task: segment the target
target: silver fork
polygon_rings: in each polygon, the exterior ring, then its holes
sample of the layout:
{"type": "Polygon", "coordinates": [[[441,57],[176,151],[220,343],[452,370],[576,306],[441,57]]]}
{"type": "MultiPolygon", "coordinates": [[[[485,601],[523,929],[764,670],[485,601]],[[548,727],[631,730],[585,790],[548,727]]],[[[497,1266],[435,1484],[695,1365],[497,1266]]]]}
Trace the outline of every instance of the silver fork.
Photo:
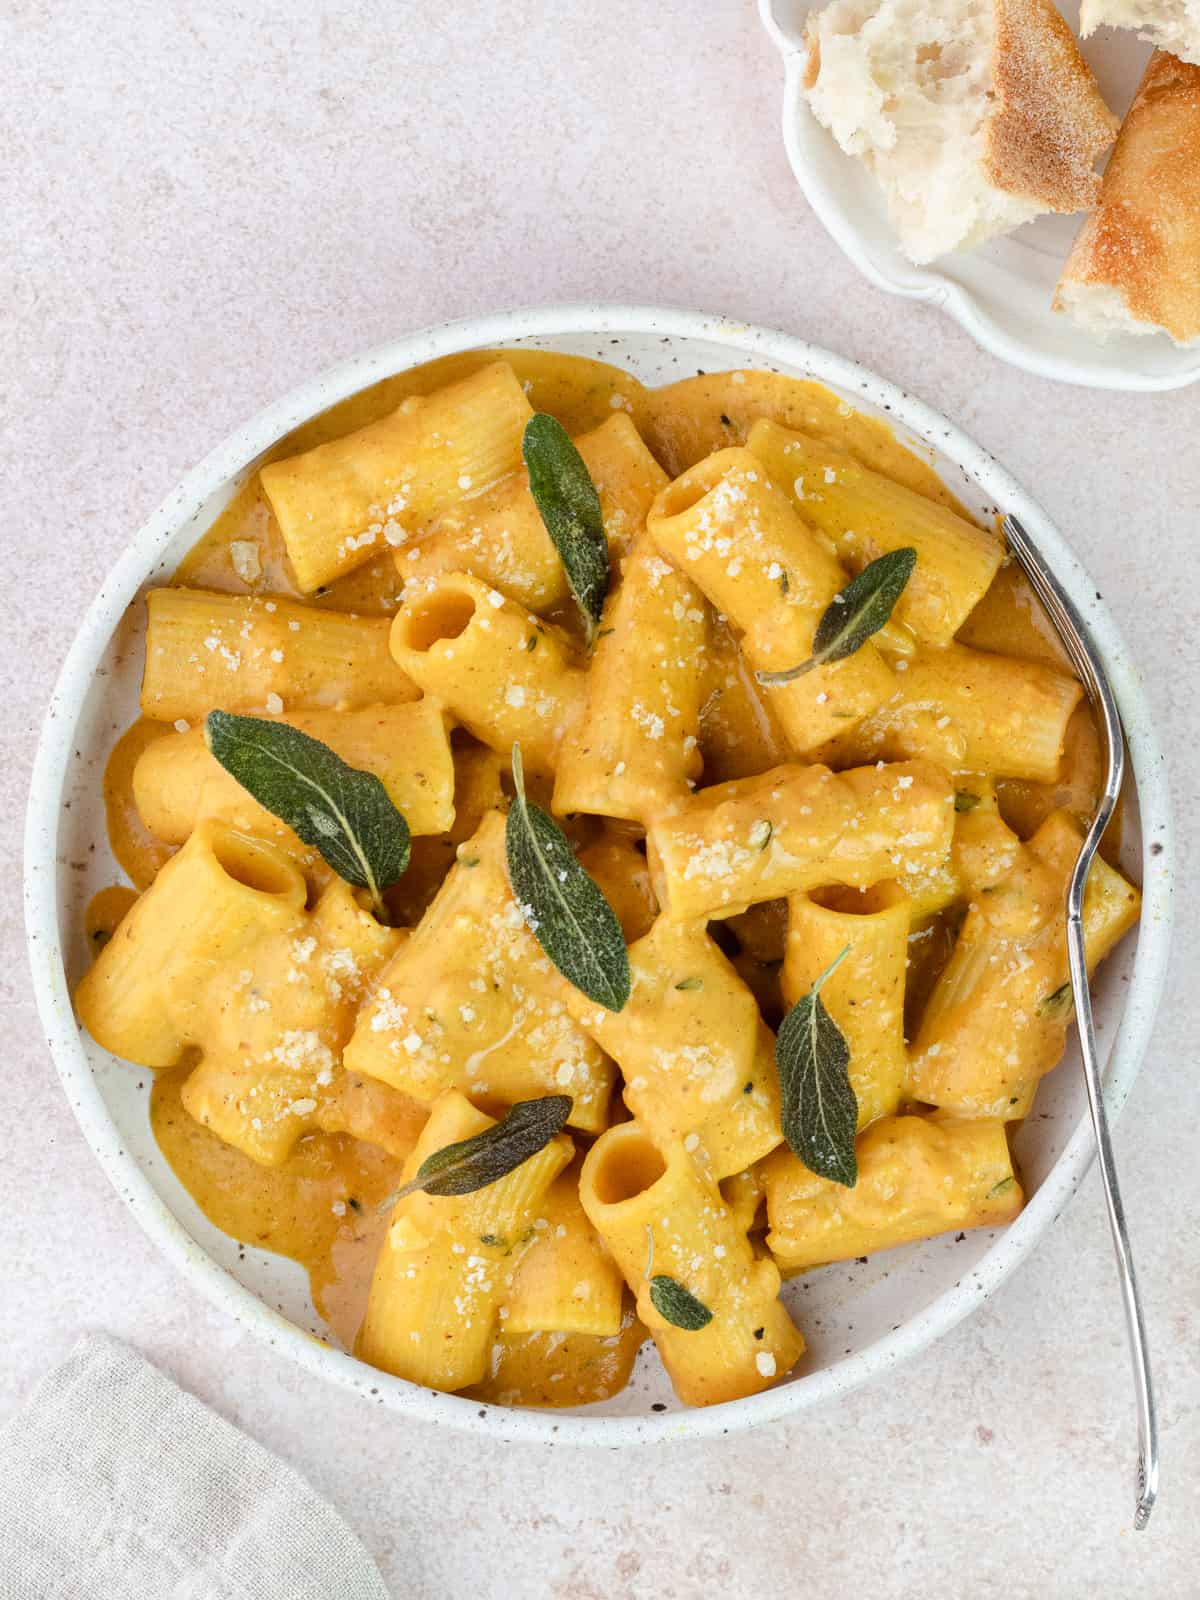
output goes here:
{"type": "Polygon", "coordinates": [[[1003,529],[1008,545],[1032,585],[1071,660],[1098,716],[1106,748],[1105,780],[1099,805],[1088,829],[1069,884],[1067,903],[1067,937],[1069,968],[1085,1078],[1109,1223],[1117,1263],[1132,1358],[1138,1415],[1138,1456],[1134,1529],[1145,1529],[1157,1495],[1159,1467],[1158,1425],[1142,1307],[1131,1252],[1105,1106],[1085,954],[1083,907],[1086,878],[1107,823],[1113,815],[1124,777],[1125,746],[1116,702],[1105,669],[1079,612],[1016,518],[1005,516],[1003,529]]]}

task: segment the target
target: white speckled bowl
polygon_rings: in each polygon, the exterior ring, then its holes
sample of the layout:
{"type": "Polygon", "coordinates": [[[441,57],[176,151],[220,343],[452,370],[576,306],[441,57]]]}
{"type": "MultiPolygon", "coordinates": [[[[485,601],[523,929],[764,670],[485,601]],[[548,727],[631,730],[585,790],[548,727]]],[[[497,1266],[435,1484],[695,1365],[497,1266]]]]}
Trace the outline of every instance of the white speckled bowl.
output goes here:
{"type": "Polygon", "coordinates": [[[772,1420],[843,1392],[910,1357],[977,1307],[1029,1252],[1070,1197],[1093,1156],[1082,1078],[1073,1055],[1043,1084],[1036,1117],[1018,1135],[1019,1158],[1032,1196],[1023,1214],[1004,1232],[947,1237],[806,1275],[787,1289],[811,1349],[797,1375],[757,1397],[704,1410],[682,1410],[647,1345],[626,1391],[607,1405],[557,1413],[499,1408],[429,1391],[375,1371],[322,1341],[301,1269],[279,1257],[240,1247],[206,1222],[160,1157],[147,1123],[149,1074],[114,1059],[81,1034],[73,1015],[69,990],[85,965],[82,913],[89,896],[118,876],[106,845],[100,789],[103,765],[116,733],[137,715],[144,589],[163,581],[277,439],[316,413],[382,377],[464,348],[520,344],[609,359],[653,385],[704,369],[762,367],[816,379],[893,425],[905,441],[932,458],[954,491],[980,513],[999,507],[1018,514],[1087,618],[1108,665],[1129,737],[1132,773],[1125,828],[1131,866],[1146,883],[1141,931],[1105,966],[1096,988],[1100,1038],[1108,1047],[1108,1095],[1114,1113],[1123,1105],[1138,1068],[1164,982],[1170,925],[1172,830],[1163,760],[1135,670],[1094,585],[1045,515],[990,456],[945,419],[856,364],[779,333],[678,310],[575,304],[500,314],[417,333],[337,367],[261,413],[192,472],[132,541],[87,614],[57,681],[37,755],[27,822],[26,911],[30,954],[39,1006],[56,1065],[86,1138],[142,1226],[196,1287],[291,1359],[388,1407],[432,1422],[519,1439],[612,1446],[721,1433],[772,1420]]]}

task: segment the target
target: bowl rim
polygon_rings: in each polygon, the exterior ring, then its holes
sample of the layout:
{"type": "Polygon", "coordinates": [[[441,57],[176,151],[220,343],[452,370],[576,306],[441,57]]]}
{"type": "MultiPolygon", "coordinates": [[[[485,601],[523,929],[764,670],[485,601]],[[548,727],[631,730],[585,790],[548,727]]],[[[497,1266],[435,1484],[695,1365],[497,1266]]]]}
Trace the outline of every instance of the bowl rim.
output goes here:
{"type": "Polygon", "coordinates": [[[851,1389],[907,1358],[961,1321],[1009,1276],[1061,1211],[1093,1160],[1094,1146],[1086,1111],[1027,1207],[961,1280],[898,1328],[842,1361],[752,1397],[703,1409],[629,1417],[574,1415],[493,1405],[423,1388],[372,1368],[303,1331],[257,1298],[194,1241],[123,1146],[86,1057],[67,986],[59,927],[57,841],[63,794],[80,707],[111,635],[165,548],[210,496],[299,423],[381,378],[442,356],[476,348],[581,334],[643,335],[716,344],[766,363],[779,363],[889,410],[893,419],[968,474],[995,504],[1017,514],[1084,615],[1107,664],[1124,722],[1141,814],[1145,864],[1151,838],[1161,847],[1145,880],[1142,922],[1124,1010],[1108,1056],[1106,1101],[1114,1117],[1130,1094],[1165,983],[1170,937],[1173,867],[1173,828],[1164,758],[1140,680],[1095,585],[1043,511],[985,449],[930,407],[857,363],[787,334],[703,312],[597,302],[528,307],[436,324],[343,361],[261,410],[191,470],[148,520],[115,563],[88,609],[60,670],[41,728],[26,817],[24,896],[28,948],[38,1008],[57,1071],[85,1138],[111,1181],[155,1244],[215,1305],[308,1371],[419,1420],[504,1440],[608,1447],[720,1435],[779,1419],[851,1389]]]}
{"type": "Polygon", "coordinates": [[[1179,366],[1158,374],[1135,366],[1124,367],[1103,362],[1104,343],[1092,342],[1093,357],[1053,354],[1017,338],[995,319],[969,288],[946,275],[935,262],[921,267],[905,261],[897,249],[895,267],[889,271],[873,254],[849,212],[837,185],[828,181],[808,155],[814,139],[831,140],[831,136],[816,123],[801,88],[807,50],[806,42],[784,15],[790,6],[780,0],[758,0],[760,21],[783,57],[784,81],[781,128],[786,155],[799,188],[819,221],[855,268],[875,287],[902,298],[926,302],[946,312],[987,352],[1007,364],[1040,377],[1081,387],[1122,392],[1164,392],[1187,387],[1200,381],[1200,349],[1176,348],[1179,366]]]}

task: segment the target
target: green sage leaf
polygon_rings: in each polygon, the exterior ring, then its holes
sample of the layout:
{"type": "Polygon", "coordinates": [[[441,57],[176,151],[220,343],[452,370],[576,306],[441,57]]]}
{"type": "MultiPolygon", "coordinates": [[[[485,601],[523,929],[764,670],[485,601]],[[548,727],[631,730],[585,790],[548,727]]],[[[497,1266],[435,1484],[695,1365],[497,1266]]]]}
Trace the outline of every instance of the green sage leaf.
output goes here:
{"type": "Polygon", "coordinates": [[[887,553],[873,561],[836,595],[820,619],[814,636],[812,654],[806,662],[780,672],[756,672],[758,682],[767,686],[786,684],[816,668],[852,655],[889,621],[895,607],[915,568],[918,553],[911,547],[904,547],[887,553]]]}
{"type": "Polygon", "coordinates": [[[987,1193],[986,1199],[999,1198],[1012,1189],[1015,1183],[1015,1178],[1010,1174],[996,1183],[987,1193]]]}
{"type": "Polygon", "coordinates": [[[522,453],[528,473],[530,490],[543,523],[561,559],[568,583],[583,615],[589,646],[598,625],[609,582],[609,557],[599,498],[588,469],[562,424],[547,413],[533,414],[523,432],[522,453]]]}
{"type": "Polygon", "coordinates": [[[519,745],[513,745],[512,766],[515,794],[506,821],[506,855],[511,886],[526,922],[547,955],[565,978],[590,998],[611,1011],[621,1011],[629,997],[631,982],[627,951],[620,923],[597,884],[579,863],[565,835],[549,815],[526,798],[519,745]]]}
{"type": "Polygon", "coordinates": [[[702,990],[705,982],[701,976],[689,976],[675,983],[674,988],[678,991],[690,992],[702,990]]]}
{"type": "Polygon", "coordinates": [[[539,1152],[563,1130],[572,1109],[572,1097],[553,1095],[516,1103],[500,1122],[476,1135],[431,1153],[421,1164],[413,1178],[380,1204],[379,1211],[389,1211],[398,1201],[419,1190],[436,1197],[462,1196],[496,1183],[539,1152]]]}
{"type": "Polygon", "coordinates": [[[855,1148],[858,1103],[848,1075],[850,1053],[846,1040],[821,1000],[820,989],[848,952],[848,945],[788,1012],[778,1032],[775,1051],[781,1091],[781,1125],[788,1147],[814,1173],[850,1188],[858,1181],[855,1148]]]}
{"type": "Polygon", "coordinates": [[[957,790],[955,794],[954,807],[956,813],[969,813],[979,806],[981,802],[981,797],[965,790],[957,790]]]}
{"type": "Polygon", "coordinates": [[[1042,998],[1038,1005],[1038,1014],[1045,1018],[1059,1019],[1070,1013],[1073,1008],[1073,989],[1069,980],[1056,990],[1042,998]]]}
{"type": "Polygon", "coordinates": [[[288,825],[307,844],[317,849],[331,868],[348,883],[368,891],[377,915],[385,913],[381,893],[403,875],[411,858],[409,826],[376,775],[350,767],[331,748],[287,724],[213,710],[205,720],[205,742],[211,754],[257,802],[288,825]]]}
{"type": "Polygon", "coordinates": [[[649,1279],[649,1295],[654,1308],[671,1324],[686,1331],[700,1331],[713,1320],[713,1312],[686,1288],[670,1276],[659,1274],[649,1279]]]}

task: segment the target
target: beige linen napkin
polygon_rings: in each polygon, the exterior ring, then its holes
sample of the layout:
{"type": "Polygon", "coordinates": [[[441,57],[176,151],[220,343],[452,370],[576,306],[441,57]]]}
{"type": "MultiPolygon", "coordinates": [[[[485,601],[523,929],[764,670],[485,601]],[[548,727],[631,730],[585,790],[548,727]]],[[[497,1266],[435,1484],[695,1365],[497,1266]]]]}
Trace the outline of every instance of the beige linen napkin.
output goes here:
{"type": "Polygon", "coordinates": [[[387,1591],[373,1562],[347,1525],[294,1471],[174,1384],[130,1349],[108,1336],[85,1335],[0,1435],[0,1597],[4,1600],[387,1600],[387,1591]]]}

